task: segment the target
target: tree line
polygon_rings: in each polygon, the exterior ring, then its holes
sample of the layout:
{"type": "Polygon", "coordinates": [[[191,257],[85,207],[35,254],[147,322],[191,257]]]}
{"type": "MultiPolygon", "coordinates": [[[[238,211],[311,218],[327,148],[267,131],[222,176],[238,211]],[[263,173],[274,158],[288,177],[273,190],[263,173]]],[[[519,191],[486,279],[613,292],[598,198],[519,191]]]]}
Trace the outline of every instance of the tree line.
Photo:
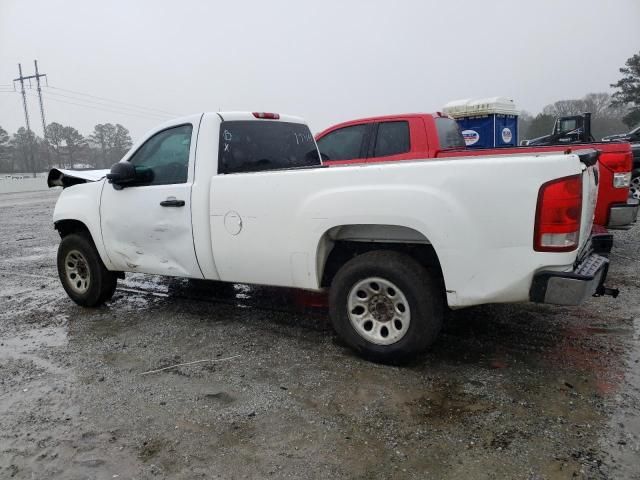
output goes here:
{"type": "MultiPolygon", "coordinates": [[[[45,138],[40,138],[22,127],[11,136],[0,126],[0,172],[6,173],[17,172],[37,172],[54,167],[69,168],[108,168],[122,157],[132,146],[131,138],[127,129],[122,125],[109,123],[95,125],[92,133],[86,138],[73,127],[54,123],[47,125],[45,138]]],[[[617,83],[609,85],[615,90],[613,95],[606,93],[590,93],[579,99],[560,100],[544,107],[540,113],[533,115],[527,112],[521,112],[519,119],[519,140],[536,138],[550,133],[556,117],[592,112],[592,134],[598,140],[604,136],[617,133],[622,133],[640,123],[640,52],[629,58],[620,70],[622,77],[617,83]]]]}
{"type": "Polygon", "coordinates": [[[0,125],[0,173],[32,173],[44,171],[55,167],[60,168],[108,168],[114,163],[120,160],[125,153],[131,148],[132,142],[129,130],[122,125],[108,123],[95,125],[91,134],[85,137],[75,128],[54,122],[47,125],[45,138],[35,135],[33,131],[28,131],[23,126],[10,136],[0,125]]]}

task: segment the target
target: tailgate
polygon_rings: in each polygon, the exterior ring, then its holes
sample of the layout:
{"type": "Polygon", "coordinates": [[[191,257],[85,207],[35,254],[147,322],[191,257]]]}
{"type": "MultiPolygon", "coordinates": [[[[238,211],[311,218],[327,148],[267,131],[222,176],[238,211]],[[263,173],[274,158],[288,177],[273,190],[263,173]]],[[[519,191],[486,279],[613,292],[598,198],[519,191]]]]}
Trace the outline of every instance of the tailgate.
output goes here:
{"type": "Polygon", "coordinates": [[[599,152],[595,150],[581,150],[575,152],[578,156],[584,167],[582,179],[583,180],[582,189],[582,212],[579,249],[582,249],[590,238],[593,222],[597,199],[599,178],[598,161],[599,152]]]}

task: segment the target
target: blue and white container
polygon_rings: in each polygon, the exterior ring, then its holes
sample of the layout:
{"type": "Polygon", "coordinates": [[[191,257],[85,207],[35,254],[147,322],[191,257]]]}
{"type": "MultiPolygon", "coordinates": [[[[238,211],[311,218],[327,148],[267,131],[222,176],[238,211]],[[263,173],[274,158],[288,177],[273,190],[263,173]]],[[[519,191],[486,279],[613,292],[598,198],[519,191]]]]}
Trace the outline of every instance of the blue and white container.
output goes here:
{"type": "Polygon", "coordinates": [[[518,113],[513,100],[503,97],[491,97],[477,100],[467,99],[453,101],[446,104],[443,109],[444,113],[456,119],[462,131],[467,147],[472,148],[491,148],[516,146],[518,137],[518,113]]]}

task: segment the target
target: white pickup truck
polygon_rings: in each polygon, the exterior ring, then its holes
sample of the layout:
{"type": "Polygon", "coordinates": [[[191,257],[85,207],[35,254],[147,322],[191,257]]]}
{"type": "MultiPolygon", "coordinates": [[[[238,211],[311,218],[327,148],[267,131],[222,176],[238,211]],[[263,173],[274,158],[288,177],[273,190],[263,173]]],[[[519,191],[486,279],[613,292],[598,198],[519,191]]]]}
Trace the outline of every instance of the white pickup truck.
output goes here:
{"type": "Polygon", "coordinates": [[[109,300],[125,271],[231,282],[283,286],[311,290],[329,289],[330,316],[339,336],[362,355],[382,362],[412,357],[433,343],[440,329],[445,307],[458,308],[487,303],[533,301],[568,305],[577,304],[591,295],[608,293],[604,284],[609,260],[593,251],[590,238],[597,186],[597,151],[544,155],[485,156],[330,167],[323,167],[312,133],[302,119],[273,113],[203,113],[170,121],[152,131],[109,171],[81,172],[51,170],[48,185],[66,187],[57,201],[53,221],[62,238],[57,257],[59,276],[68,295],[79,305],[92,307],[109,300]]]}

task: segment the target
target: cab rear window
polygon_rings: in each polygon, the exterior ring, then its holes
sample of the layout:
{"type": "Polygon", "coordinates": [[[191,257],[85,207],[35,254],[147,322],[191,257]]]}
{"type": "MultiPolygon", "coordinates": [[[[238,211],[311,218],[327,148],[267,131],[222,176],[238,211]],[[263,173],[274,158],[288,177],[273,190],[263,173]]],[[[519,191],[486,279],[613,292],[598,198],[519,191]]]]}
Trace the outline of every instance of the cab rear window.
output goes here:
{"type": "Polygon", "coordinates": [[[297,123],[273,121],[223,121],[220,128],[218,172],[225,174],[320,166],[321,162],[313,136],[306,125],[297,123]]]}
{"type": "Polygon", "coordinates": [[[441,150],[442,149],[465,148],[465,142],[457,122],[450,118],[441,117],[435,118],[435,122],[439,141],[441,150]]]}

